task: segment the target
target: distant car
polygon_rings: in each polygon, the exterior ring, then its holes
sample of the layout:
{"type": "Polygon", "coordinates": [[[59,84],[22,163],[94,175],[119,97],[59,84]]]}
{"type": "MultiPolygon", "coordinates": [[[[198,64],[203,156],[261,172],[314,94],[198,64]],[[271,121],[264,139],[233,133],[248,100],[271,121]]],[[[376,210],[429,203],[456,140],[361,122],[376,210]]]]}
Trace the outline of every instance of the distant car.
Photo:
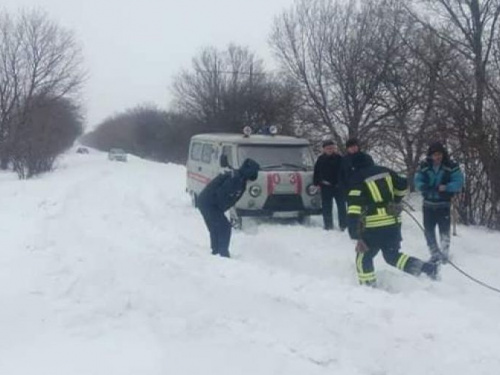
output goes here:
{"type": "Polygon", "coordinates": [[[110,150],[108,154],[108,159],[112,161],[119,161],[126,162],[127,160],[127,154],[124,150],[116,148],[114,148],[110,150]]]}
{"type": "Polygon", "coordinates": [[[89,150],[85,147],[78,147],[76,151],[77,153],[82,154],[89,154],[89,150]]]}

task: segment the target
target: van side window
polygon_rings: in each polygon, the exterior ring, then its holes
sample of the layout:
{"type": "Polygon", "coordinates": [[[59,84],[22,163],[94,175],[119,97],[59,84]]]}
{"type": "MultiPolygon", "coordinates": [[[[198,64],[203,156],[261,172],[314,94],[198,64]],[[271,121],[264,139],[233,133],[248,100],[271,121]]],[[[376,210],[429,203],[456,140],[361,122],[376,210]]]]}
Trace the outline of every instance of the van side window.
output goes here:
{"type": "Polygon", "coordinates": [[[201,160],[202,152],[202,144],[200,143],[193,143],[191,150],[191,155],[190,155],[192,160],[196,160],[197,161],[201,160]]]}
{"type": "Polygon", "coordinates": [[[229,166],[234,167],[233,161],[232,148],[233,147],[229,146],[225,145],[227,146],[223,146],[222,153],[222,155],[226,155],[228,162],[229,166]]]}
{"type": "Polygon", "coordinates": [[[212,144],[204,144],[203,146],[202,157],[202,161],[205,163],[210,163],[212,158],[213,152],[214,154],[214,149],[212,144]]]}

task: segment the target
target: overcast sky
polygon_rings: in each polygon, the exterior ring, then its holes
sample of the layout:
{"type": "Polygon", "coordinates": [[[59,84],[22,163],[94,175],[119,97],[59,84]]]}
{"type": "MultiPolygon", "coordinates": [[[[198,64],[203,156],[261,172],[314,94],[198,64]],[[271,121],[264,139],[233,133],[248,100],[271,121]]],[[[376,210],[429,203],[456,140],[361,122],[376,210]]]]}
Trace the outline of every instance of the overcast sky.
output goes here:
{"type": "Polygon", "coordinates": [[[174,75],[184,67],[189,67],[192,58],[205,46],[211,45],[223,48],[231,42],[247,46],[269,62],[271,55],[267,43],[274,16],[292,5],[294,0],[77,0],[2,0],[0,6],[13,13],[20,8],[39,8],[45,10],[54,21],[63,26],[72,29],[83,46],[86,68],[91,73],[85,89],[85,104],[87,112],[87,126],[92,127],[106,117],[139,104],[152,103],[166,109],[170,99],[169,86],[174,75]]]}

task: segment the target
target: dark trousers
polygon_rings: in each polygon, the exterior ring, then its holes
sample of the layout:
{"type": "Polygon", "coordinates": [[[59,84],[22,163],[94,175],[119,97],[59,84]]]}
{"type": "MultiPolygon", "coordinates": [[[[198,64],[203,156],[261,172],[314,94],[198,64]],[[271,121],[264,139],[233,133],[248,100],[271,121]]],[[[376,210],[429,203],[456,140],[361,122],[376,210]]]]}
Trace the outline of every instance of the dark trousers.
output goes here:
{"type": "Polygon", "coordinates": [[[363,253],[357,253],[356,260],[356,266],[358,277],[360,284],[371,285],[376,285],[376,276],[373,261],[374,257],[381,251],[386,262],[391,265],[407,273],[418,276],[422,271],[423,261],[400,252],[400,242],[401,240],[399,227],[366,230],[363,235],[363,239],[369,250],[363,253]]]}
{"type": "Polygon", "coordinates": [[[210,236],[210,242],[213,255],[218,255],[225,257],[230,257],[229,248],[231,233],[231,224],[224,214],[224,212],[216,207],[212,206],[200,206],[199,208],[209,232],[210,236]]]}
{"type": "Polygon", "coordinates": [[[450,230],[451,226],[450,211],[450,207],[432,207],[424,206],[423,213],[423,219],[427,244],[431,255],[431,260],[437,262],[442,260],[445,261],[448,259],[450,243],[450,230]],[[440,236],[440,247],[438,244],[436,236],[436,226],[438,227],[440,236]]]}
{"type": "Polygon", "coordinates": [[[333,200],[334,198],[337,206],[339,226],[342,229],[346,228],[346,203],[344,194],[342,189],[336,188],[330,186],[322,185],[321,188],[322,210],[324,225],[325,229],[333,229],[333,216],[332,212],[333,208],[333,200]]]}

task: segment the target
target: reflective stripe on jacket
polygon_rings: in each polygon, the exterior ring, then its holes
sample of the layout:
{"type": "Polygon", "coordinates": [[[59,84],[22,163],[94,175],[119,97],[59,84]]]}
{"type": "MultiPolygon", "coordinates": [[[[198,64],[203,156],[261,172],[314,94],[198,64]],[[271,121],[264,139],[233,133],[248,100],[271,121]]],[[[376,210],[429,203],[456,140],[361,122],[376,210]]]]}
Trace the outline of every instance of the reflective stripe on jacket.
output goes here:
{"type": "Polygon", "coordinates": [[[387,208],[390,203],[399,203],[407,193],[407,179],[398,175],[394,172],[387,168],[377,166],[373,166],[362,171],[364,179],[350,189],[347,197],[348,205],[348,227],[351,238],[358,239],[361,237],[360,229],[361,225],[366,230],[400,225],[401,221],[400,215],[395,216],[388,213],[387,208]]]}

